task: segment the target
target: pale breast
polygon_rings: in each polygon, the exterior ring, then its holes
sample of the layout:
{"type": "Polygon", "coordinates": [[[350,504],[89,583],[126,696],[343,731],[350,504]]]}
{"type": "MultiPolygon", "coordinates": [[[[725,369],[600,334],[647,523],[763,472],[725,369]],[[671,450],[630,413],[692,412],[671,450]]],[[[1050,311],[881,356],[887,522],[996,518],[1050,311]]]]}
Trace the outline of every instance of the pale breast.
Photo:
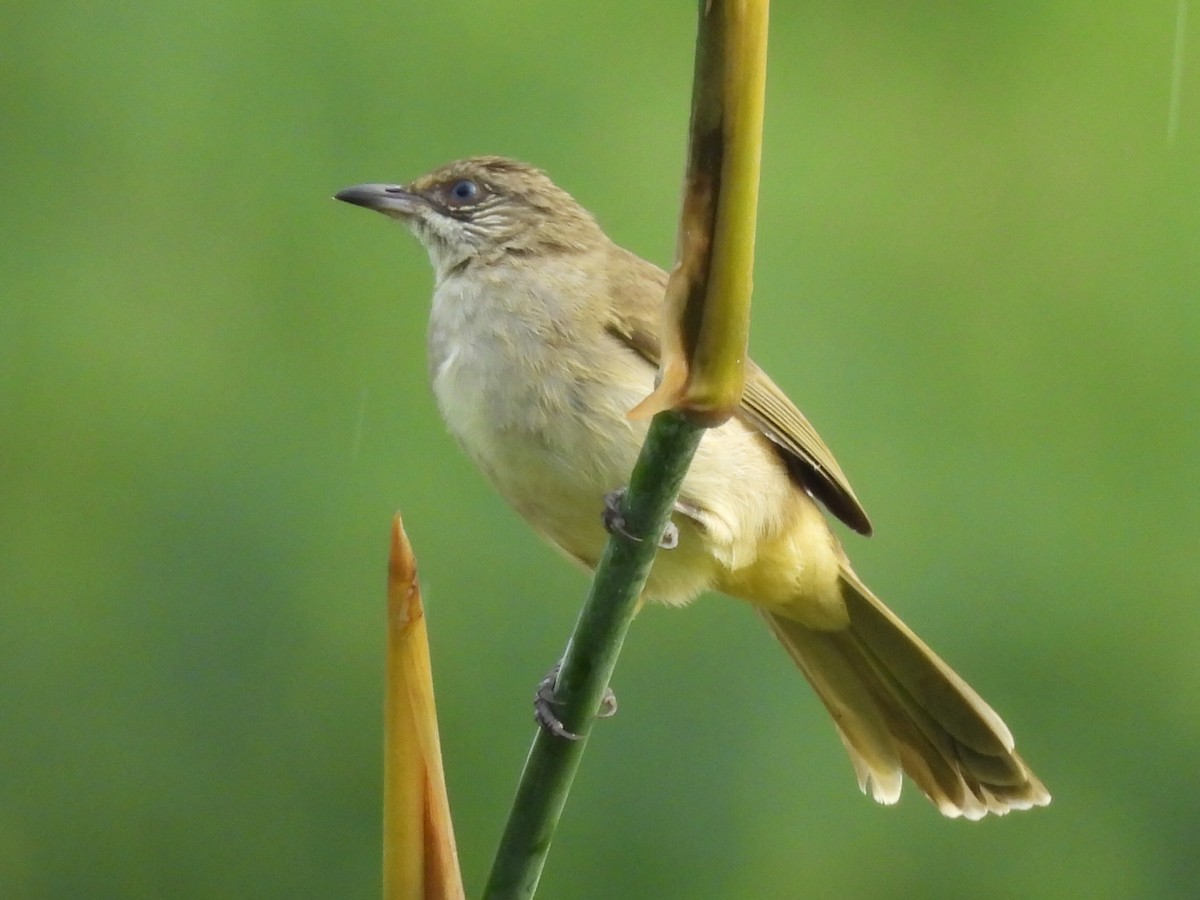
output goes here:
{"type": "Polygon", "coordinates": [[[511,300],[465,280],[448,280],[436,292],[429,333],[430,374],[440,410],[452,434],[502,495],[537,530],[576,558],[592,561],[598,556],[606,536],[600,524],[603,496],[626,480],[644,435],[644,424],[629,422],[624,413],[650,390],[652,374],[629,362],[607,360],[609,377],[602,378],[577,341],[569,340],[570,324],[557,319],[546,302],[525,305],[519,315],[508,308],[511,300]]]}
{"type": "MultiPolygon", "coordinates": [[[[653,368],[617,341],[567,297],[539,297],[516,277],[499,288],[483,279],[449,278],[435,292],[429,335],[429,364],[434,391],[448,428],[502,496],[532,527],[575,559],[590,565],[597,561],[607,538],[600,519],[605,494],[626,484],[649,424],[628,419],[627,413],[653,389],[653,368]]],[[[736,419],[704,436],[680,496],[693,513],[674,517],[682,535],[679,548],[659,555],[647,592],[669,602],[683,602],[711,584],[721,570],[735,570],[753,563],[759,542],[784,527],[791,488],[782,463],[766,446],[763,438],[736,419]]]]}

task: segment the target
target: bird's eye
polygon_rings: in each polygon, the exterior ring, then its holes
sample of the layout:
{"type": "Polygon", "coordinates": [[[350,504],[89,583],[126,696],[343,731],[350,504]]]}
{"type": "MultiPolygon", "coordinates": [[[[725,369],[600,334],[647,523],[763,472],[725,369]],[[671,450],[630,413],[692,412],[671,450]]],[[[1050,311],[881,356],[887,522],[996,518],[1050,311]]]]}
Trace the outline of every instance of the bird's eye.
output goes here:
{"type": "Polygon", "coordinates": [[[448,199],[451,203],[460,204],[466,204],[476,199],[479,194],[479,187],[473,180],[467,179],[463,179],[453,183],[449,188],[447,192],[448,199]]]}

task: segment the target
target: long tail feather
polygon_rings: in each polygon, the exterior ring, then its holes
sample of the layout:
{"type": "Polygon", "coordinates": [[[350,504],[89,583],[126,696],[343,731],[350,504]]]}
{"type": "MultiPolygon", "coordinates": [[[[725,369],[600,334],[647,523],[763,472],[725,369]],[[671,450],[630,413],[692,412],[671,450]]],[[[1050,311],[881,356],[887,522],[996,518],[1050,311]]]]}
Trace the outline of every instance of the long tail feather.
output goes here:
{"type": "Polygon", "coordinates": [[[764,613],[771,628],[808,679],[833,718],[854,765],[861,788],[882,803],[893,803],[899,798],[902,771],[948,816],[972,819],[1048,804],[1051,795],[1015,752],[1010,730],[984,700],[888,609],[847,569],[842,574],[841,589],[849,615],[849,627],[838,631],[819,631],[777,614],[764,613]]]}

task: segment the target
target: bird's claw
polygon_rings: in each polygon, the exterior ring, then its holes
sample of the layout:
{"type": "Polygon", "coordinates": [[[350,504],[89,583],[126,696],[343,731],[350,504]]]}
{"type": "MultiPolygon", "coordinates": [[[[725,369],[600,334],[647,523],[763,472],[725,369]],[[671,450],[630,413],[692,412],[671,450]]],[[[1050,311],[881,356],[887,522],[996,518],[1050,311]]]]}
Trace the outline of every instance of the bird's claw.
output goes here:
{"type": "MultiPolygon", "coordinates": [[[[576,741],[581,739],[581,735],[567,729],[555,714],[553,708],[561,703],[554,695],[557,678],[561,665],[559,660],[551,669],[539,684],[535,693],[534,706],[534,718],[540,727],[554,736],[567,740],[576,741]]],[[[615,715],[617,708],[615,694],[607,687],[596,715],[597,718],[607,718],[615,715]]]]}
{"type": "MultiPolygon", "coordinates": [[[[606,529],[610,534],[618,534],[631,541],[640,543],[643,539],[632,534],[627,530],[625,518],[620,509],[620,503],[628,489],[621,487],[607,494],[604,499],[604,507],[601,518],[606,529]]],[[[658,544],[660,549],[668,550],[675,549],[679,542],[679,531],[674,522],[668,521],[658,544]]]]}

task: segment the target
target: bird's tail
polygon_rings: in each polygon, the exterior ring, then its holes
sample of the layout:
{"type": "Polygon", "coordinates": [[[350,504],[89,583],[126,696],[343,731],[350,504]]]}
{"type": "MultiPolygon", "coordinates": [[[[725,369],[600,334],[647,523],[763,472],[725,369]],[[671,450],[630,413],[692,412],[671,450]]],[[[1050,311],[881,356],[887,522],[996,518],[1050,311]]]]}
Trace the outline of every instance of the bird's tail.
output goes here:
{"type": "Polygon", "coordinates": [[[883,804],[897,802],[901,787],[901,772],[906,773],[946,816],[974,819],[1048,804],[1051,795],[1015,752],[1011,731],[983,699],[871,593],[852,572],[844,568],[839,583],[849,615],[849,627],[835,631],[816,630],[774,613],[764,613],[771,627],[829,710],[852,760],[861,788],[883,804]]]}

